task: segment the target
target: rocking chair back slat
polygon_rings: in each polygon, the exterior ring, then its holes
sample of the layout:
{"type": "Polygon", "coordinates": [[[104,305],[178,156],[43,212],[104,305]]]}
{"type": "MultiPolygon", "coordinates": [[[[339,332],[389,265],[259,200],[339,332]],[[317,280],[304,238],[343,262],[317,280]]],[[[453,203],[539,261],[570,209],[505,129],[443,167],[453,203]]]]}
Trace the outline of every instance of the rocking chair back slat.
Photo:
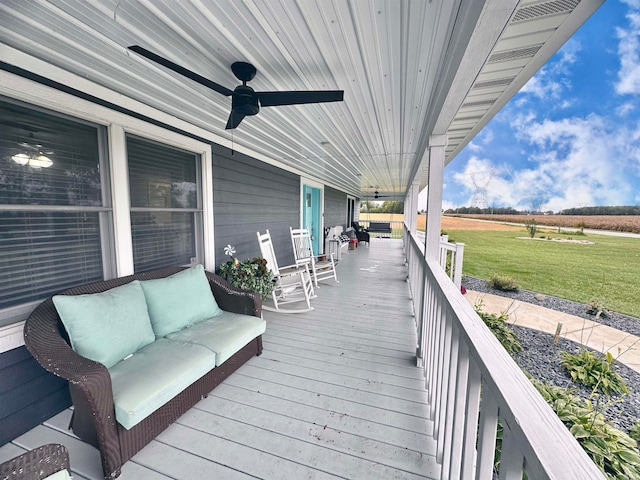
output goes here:
{"type": "Polygon", "coordinates": [[[326,279],[333,279],[338,284],[337,274],[335,268],[335,262],[332,253],[327,260],[317,261],[313,250],[311,238],[308,229],[303,228],[297,229],[290,227],[290,231],[295,260],[297,265],[309,264],[310,270],[315,287],[319,289],[318,281],[326,279]]]}
{"type": "Polygon", "coordinates": [[[273,311],[284,313],[300,313],[314,310],[309,301],[315,297],[311,276],[308,263],[279,267],[276,258],[269,230],[264,234],[257,233],[260,249],[262,256],[267,262],[266,267],[273,272],[275,285],[271,297],[273,303],[273,307],[267,304],[263,304],[263,309],[273,311]],[[287,304],[302,301],[306,302],[306,308],[291,309],[281,307],[287,304]]]}

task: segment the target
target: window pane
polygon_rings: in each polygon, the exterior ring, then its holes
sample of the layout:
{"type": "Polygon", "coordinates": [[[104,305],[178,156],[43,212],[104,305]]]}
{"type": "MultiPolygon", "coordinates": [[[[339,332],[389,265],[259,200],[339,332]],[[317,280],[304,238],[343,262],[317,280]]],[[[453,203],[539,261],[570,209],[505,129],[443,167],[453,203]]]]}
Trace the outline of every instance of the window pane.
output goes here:
{"type": "Polygon", "coordinates": [[[81,213],[73,212],[22,212],[0,211],[0,309],[44,298],[67,288],[77,285],[103,279],[103,272],[98,213],[94,212],[81,213]]]}
{"type": "Polygon", "coordinates": [[[131,137],[127,137],[127,149],[128,155],[131,201],[131,207],[162,208],[197,208],[198,204],[197,191],[196,154],[178,150],[165,146],[131,137]]]}
{"type": "Polygon", "coordinates": [[[131,222],[133,242],[134,266],[135,272],[142,272],[172,265],[185,265],[191,263],[191,259],[196,257],[194,213],[182,212],[131,212],[131,222]]]}
{"type": "Polygon", "coordinates": [[[11,205],[27,205],[102,206],[102,201],[99,162],[98,131],[95,127],[76,122],[57,116],[0,101],[0,196],[0,204],[11,205]]]}

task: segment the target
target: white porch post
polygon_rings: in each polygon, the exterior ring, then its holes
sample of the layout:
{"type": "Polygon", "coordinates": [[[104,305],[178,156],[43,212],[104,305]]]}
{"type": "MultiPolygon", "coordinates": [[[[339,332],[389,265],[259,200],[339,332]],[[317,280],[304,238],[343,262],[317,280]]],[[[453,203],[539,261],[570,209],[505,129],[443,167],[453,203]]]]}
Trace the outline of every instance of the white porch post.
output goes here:
{"type": "Polygon", "coordinates": [[[410,187],[408,194],[406,198],[404,212],[405,223],[409,231],[415,233],[417,226],[417,211],[418,205],[419,183],[418,181],[414,181],[410,187]]]}
{"type": "Polygon", "coordinates": [[[443,179],[445,152],[445,148],[447,144],[447,135],[432,135],[429,140],[428,180],[426,225],[425,250],[425,256],[427,260],[439,260],[440,233],[443,187],[443,179]]]}

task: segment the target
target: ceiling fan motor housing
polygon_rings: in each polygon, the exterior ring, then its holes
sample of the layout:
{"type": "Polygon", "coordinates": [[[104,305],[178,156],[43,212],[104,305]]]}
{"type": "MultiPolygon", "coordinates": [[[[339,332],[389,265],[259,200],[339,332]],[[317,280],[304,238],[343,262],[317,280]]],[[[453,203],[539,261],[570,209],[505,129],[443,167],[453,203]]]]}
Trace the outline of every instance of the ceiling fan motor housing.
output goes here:
{"type": "Polygon", "coordinates": [[[258,98],[255,94],[253,89],[248,86],[240,85],[235,88],[232,98],[232,109],[235,113],[247,116],[254,115],[259,112],[258,98]]]}

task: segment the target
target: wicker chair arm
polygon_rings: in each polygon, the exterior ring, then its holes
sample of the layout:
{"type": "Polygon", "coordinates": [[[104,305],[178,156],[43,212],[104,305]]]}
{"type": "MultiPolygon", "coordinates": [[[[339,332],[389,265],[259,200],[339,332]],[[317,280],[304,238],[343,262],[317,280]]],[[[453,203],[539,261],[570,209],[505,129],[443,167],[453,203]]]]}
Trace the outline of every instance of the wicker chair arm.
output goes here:
{"type": "Polygon", "coordinates": [[[24,338],[26,347],[40,365],[46,370],[68,381],[70,385],[70,391],[75,408],[74,418],[80,415],[91,419],[95,426],[95,434],[83,435],[86,425],[77,425],[74,420],[74,432],[96,446],[108,446],[102,450],[111,452],[108,459],[103,456],[103,461],[108,463],[109,471],[113,471],[113,466],[121,465],[118,447],[114,448],[118,441],[111,377],[106,367],[100,363],[84,357],[73,351],[61,334],[58,317],[50,298],[38,306],[27,319],[24,329],[24,338]]]}
{"type": "Polygon", "coordinates": [[[67,449],[63,445],[57,444],[48,444],[36,448],[18,456],[4,463],[0,464],[0,478],[8,480],[41,480],[57,472],[65,469],[70,472],[69,457],[67,449]]]}
{"type": "Polygon", "coordinates": [[[232,285],[221,277],[209,271],[205,271],[215,298],[217,303],[223,310],[235,313],[260,317],[262,312],[262,299],[258,293],[244,290],[232,285]]]}

